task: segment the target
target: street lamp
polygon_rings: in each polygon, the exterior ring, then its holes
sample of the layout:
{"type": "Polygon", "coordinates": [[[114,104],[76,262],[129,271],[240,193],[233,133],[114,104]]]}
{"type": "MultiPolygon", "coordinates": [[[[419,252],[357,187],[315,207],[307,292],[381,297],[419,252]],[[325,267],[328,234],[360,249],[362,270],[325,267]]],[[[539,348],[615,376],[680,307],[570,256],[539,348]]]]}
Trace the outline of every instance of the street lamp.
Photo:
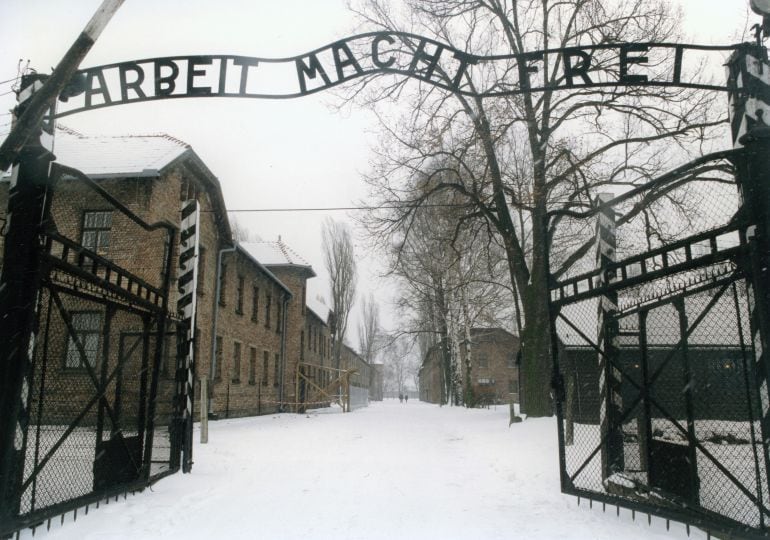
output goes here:
{"type": "Polygon", "coordinates": [[[770,0],[750,0],[750,5],[753,11],[758,14],[763,16],[763,21],[762,25],[756,25],[757,33],[757,42],[761,45],[762,34],[767,38],[770,34],[770,0]]]}
{"type": "Polygon", "coordinates": [[[754,12],[760,15],[766,16],[770,16],[770,0],[750,0],[751,7],[754,12]]]}

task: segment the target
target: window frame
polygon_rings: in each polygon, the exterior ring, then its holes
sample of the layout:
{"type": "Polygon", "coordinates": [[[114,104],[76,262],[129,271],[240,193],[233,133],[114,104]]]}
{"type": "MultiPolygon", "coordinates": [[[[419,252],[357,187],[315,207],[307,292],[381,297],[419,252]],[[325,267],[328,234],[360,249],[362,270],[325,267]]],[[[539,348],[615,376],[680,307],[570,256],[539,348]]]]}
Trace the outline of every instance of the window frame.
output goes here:
{"type": "Polygon", "coordinates": [[[113,224],[113,209],[91,209],[87,210],[83,210],[81,218],[80,237],[80,244],[87,249],[101,256],[109,254],[110,248],[112,243],[111,235],[111,231],[113,224]],[[86,227],[87,217],[96,214],[109,214],[109,227],[86,227]],[[86,232],[95,232],[95,243],[93,248],[86,246],[85,238],[86,232]],[[100,232],[107,232],[107,244],[106,249],[99,249],[99,244],[100,232]]]}
{"type": "MultiPolygon", "coordinates": [[[[100,362],[102,339],[102,335],[104,327],[104,312],[93,310],[69,311],[70,320],[74,329],[78,339],[86,353],[86,360],[89,361],[88,354],[90,351],[86,347],[86,343],[81,339],[80,335],[96,336],[96,346],[94,350],[93,362],[89,362],[91,369],[97,369],[100,362]],[[75,318],[81,315],[98,315],[98,330],[77,328],[75,318]]],[[[64,370],[69,371],[84,371],[87,369],[83,362],[78,349],[75,345],[72,335],[67,330],[66,337],[67,342],[64,351],[63,362],[62,362],[64,370]],[[77,361],[77,365],[70,365],[71,352],[75,353],[77,361]]]]}
{"type": "Polygon", "coordinates": [[[242,344],[237,341],[233,341],[233,362],[231,368],[231,382],[234,384],[240,384],[241,380],[241,367],[242,344]]]}

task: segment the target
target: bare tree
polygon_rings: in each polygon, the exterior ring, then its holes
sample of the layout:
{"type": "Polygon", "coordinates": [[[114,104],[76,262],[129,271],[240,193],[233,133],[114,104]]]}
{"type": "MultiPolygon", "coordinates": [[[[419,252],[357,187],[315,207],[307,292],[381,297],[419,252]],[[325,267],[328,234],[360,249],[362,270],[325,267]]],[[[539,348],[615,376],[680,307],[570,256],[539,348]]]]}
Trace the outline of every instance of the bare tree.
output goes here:
{"type": "Polygon", "coordinates": [[[229,220],[234,241],[238,243],[244,243],[248,242],[259,241],[259,237],[254,233],[238,219],[235,215],[230,215],[229,220]]]}
{"type": "Polygon", "coordinates": [[[363,298],[361,304],[362,321],[359,327],[359,341],[361,354],[366,361],[371,364],[376,358],[378,351],[378,343],[380,336],[379,307],[372,293],[363,298]]]}
{"type": "MultiPolygon", "coordinates": [[[[508,97],[470,97],[441,90],[424,82],[402,79],[379,82],[373,78],[363,78],[349,88],[352,95],[377,113],[384,132],[377,160],[368,178],[374,197],[384,210],[373,217],[372,231],[385,242],[409,232],[421,206],[432,203],[439,192],[452,192],[463,200],[467,210],[457,222],[458,228],[480,219],[497,233],[505,251],[510,281],[522,319],[522,405],[529,416],[550,416],[550,340],[548,306],[548,275],[564,276],[591,250],[592,240],[586,231],[569,230],[569,235],[555,239],[558,219],[546,226],[547,212],[556,209],[584,210],[595,207],[599,190],[637,185],[693,153],[701,153],[725,118],[725,110],[713,93],[688,89],[635,86],[602,88],[576,87],[508,97]],[[415,189],[407,183],[419,172],[438,179],[429,190],[415,189]],[[398,118],[392,114],[392,102],[408,103],[409,112],[398,118]],[[548,267],[548,248],[554,241],[560,246],[548,267]]],[[[537,50],[629,42],[678,42],[680,17],[666,0],[407,0],[396,6],[389,0],[359,0],[354,8],[368,29],[405,31],[425,36],[477,55],[521,55],[537,50]]],[[[546,57],[538,66],[546,87],[565,86],[564,57],[546,57]]],[[[507,66],[476,70],[485,87],[506,85],[509,74],[521,73],[513,57],[507,66]]],[[[610,78],[617,67],[615,59],[598,52],[587,71],[587,77],[610,78]]],[[[451,85],[453,75],[427,63],[421,72],[451,85]]],[[[655,70],[673,70],[673,57],[653,60],[655,70]]],[[[419,39],[403,39],[403,46],[413,53],[419,46],[419,39]]],[[[703,78],[696,68],[681,80],[703,78]]],[[[464,86],[473,91],[475,82],[468,76],[464,86]]],[[[526,76],[520,80],[524,91],[530,87],[526,76]]]]}
{"type": "Polygon", "coordinates": [[[343,223],[327,218],[323,224],[322,231],[322,245],[325,266],[329,274],[332,305],[334,316],[332,351],[335,367],[339,368],[342,346],[345,339],[349,316],[354,302],[357,279],[356,264],[352,239],[347,226],[343,223]]]}

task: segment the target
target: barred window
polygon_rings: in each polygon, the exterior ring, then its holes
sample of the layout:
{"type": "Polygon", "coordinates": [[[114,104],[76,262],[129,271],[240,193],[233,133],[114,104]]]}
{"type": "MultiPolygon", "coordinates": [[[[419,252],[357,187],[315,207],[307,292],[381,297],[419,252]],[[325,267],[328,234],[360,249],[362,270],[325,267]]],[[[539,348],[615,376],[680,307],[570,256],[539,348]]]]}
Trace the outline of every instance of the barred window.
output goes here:
{"type": "Polygon", "coordinates": [[[257,351],[255,347],[250,347],[249,370],[249,377],[248,381],[250,385],[256,384],[256,373],[257,355],[257,351]]]}
{"type": "Polygon", "coordinates": [[[216,364],[215,369],[215,380],[220,380],[221,378],[223,357],[223,341],[221,336],[217,336],[215,343],[215,360],[216,364]]]}
{"type": "Polygon", "coordinates": [[[240,383],[241,367],[241,343],[237,342],[234,342],[233,356],[232,379],[232,383],[240,383]]]}
{"type": "Polygon", "coordinates": [[[263,357],[262,380],[262,386],[268,386],[269,368],[269,352],[265,350],[263,353],[263,357]]]}
{"type": "Polygon", "coordinates": [[[243,314],[244,283],[246,281],[242,275],[238,275],[237,279],[236,300],[236,310],[235,310],[237,314],[243,314]]]}
{"type": "Polygon", "coordinates": [[[258,320],[259,302],[259,287],[253,285],[252,305],[252,309],[251,320],[255,322],[259,321],[258,320]]]}
{"type": "Polygon", "coordinates": [[[95,368],[97,364],[97,360],[99,356],[99,343],[103,320],[103,315],[99,312],[87,311],[89,312],[71,312],[71,320],[75,335],[69,336],[65,360],[65,367],[74,369],[86,367],[83,363],[84,358],[90,367],[95,368]],[[77,343],[79,343],[84,353],[85,359],[81,354],[77,343]]]}
{"type": "Polygon", "coordinates": [[[277,352],[274,357],[274,379],[273,386],[277,387],[278,385],[279,387],[280,371],[280,356],[277,352]]]}
{"type": "Polygon", "coordinates": [[[112,211],[89,211],[84,213],[81,243],[85,248],[102,255],[108,252],[110,244],[110,236],[112,224],[112,211]]]}
{"type": "Polygon", "coordinates": [[[480,353],[478,356],[478,367],[483,368],[487,368],[489,364],[488,359],[488,357],[486,353],[480,353]]]}

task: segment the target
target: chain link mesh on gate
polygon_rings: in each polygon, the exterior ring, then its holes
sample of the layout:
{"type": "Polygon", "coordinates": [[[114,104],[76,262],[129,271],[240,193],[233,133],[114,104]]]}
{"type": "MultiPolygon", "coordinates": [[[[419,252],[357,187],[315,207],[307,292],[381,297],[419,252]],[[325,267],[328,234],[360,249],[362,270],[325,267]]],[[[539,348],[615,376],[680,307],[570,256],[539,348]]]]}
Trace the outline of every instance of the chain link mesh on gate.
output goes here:
{"type": "Polygon", "coordinates": [[[559,212],[551,213],[551,313],[556,361],[563,386],[559,415],[562,491],[698,525],[709,530],[764,536],[770,516],[767,475],[768,459],[760,424],[759,376],[755,372],[755,353],[751,337],[752,290],[747,285],[751,263],[746,223],[739,211],[740,202],[728,159],[737,157],[737,151],[701,160],[690,168],[663,178],[582,214],[559,212]],[[596,247],[563,272],[562,267],[572,253],[558,250],[554,246],[585,245],[594,239],[596,247]]]}
{"type": "Polygon", "coordinates": [[[175,230],[169,226],[151,226],[136,216],[149,211],[149,202],[139,199],[140,191],[115,193],[121,201],[108,194],[129,183],[94,182],[67,174],[56,179],[50,213],[40,236],[40,277],[35,338],[31,348],[31,365],[21,392],[29,406],[16,431],[13,523],[0,523],[0,536],[108,497],[146,487],[149,483],[178,469],[181,438],[179,418],[177,334],[183,330],[181,321],[170,314],[170,266],[175,230]]]}

